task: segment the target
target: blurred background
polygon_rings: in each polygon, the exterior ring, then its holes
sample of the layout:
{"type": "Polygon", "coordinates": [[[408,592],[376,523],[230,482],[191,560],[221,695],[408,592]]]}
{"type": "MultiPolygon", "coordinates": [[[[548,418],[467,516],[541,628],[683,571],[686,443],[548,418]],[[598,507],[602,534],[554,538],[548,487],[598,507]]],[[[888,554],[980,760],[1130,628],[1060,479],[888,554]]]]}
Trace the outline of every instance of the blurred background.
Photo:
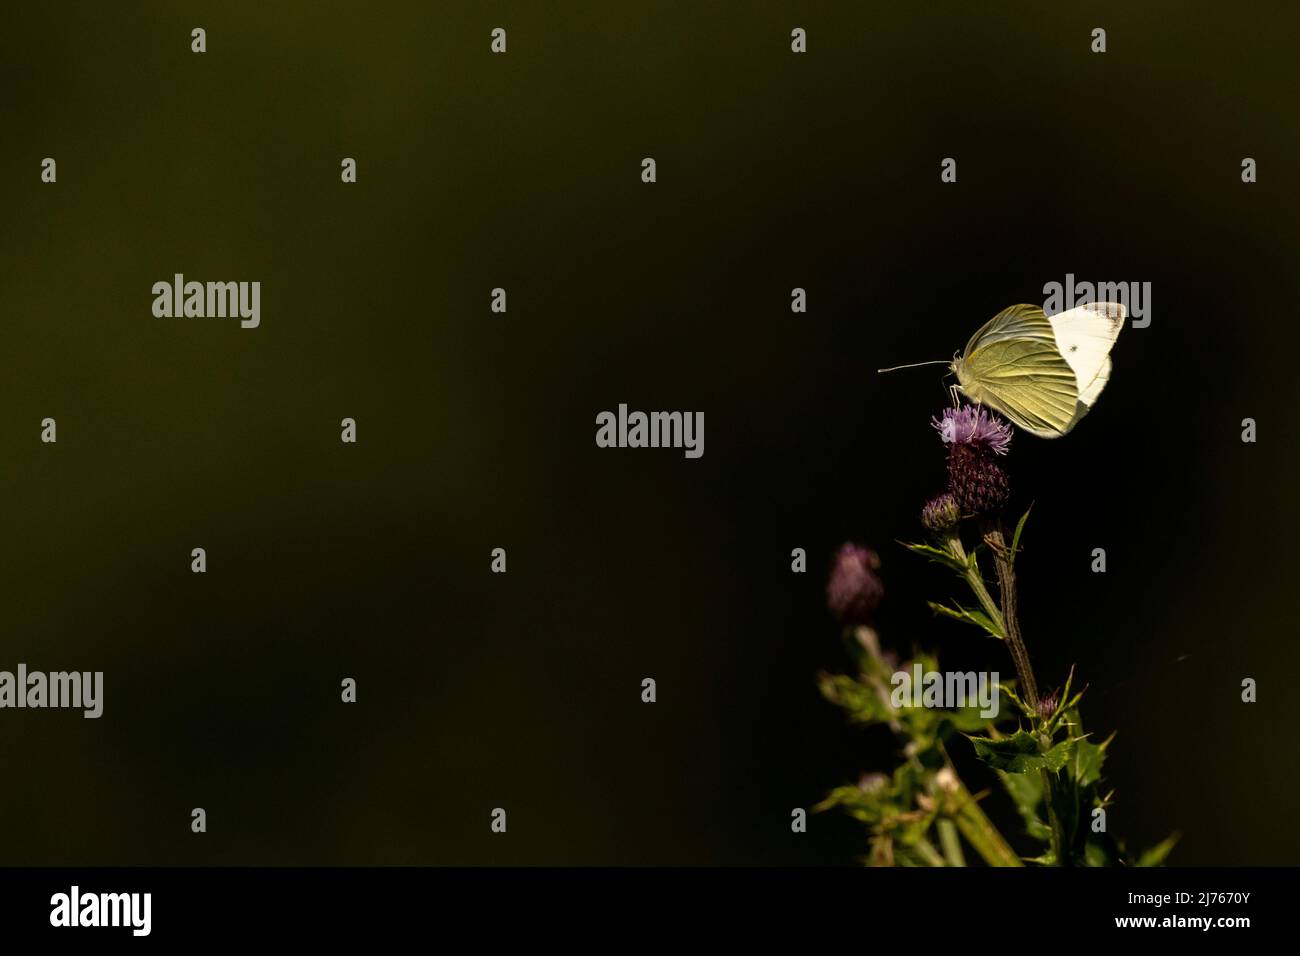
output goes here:
{"type": "Polygon", "coordinates": [[[951,357],[992,314],[1063,279],[1152,282],[1152,325],[1120,336],[1110,386],[1079,430],[1059,442],[1017,436],[1008,462],[1017,512],[1034,500],[1020,571],[1023,627],[1042,686],[1057,686],[1076,665],[1090,730],[1118,733],[1106,768],[1118,795],[1110,829],[1140,847],[1182,830],[1171,864],[1284,864],[1296,860],[1295,686],[1297,245],[1296,11],[1228,17],[1217,4],[1042,4],[564,3],[50,3],[7,10],[0,33],[0,380],[4,534],[0,554],[0,669],[105,671],[105,715],[95,722],[70,711],[0,711],[0,864],[851,864],[867,851],[863,829],[831,813],[792,835],[789,811],[894,760],[887,739],[849,728],[815,690],[816,671],[848,667],[823,598],[830,555],[847,538],[877,547],[888,592],[880,627],[886,645],[937,650],[945,667],[1013,670],[1004,648],[924,607],[958,592],[946,573],[904,552],[922,503],[943,485],[943,450],[927,421],[947,400],[937,366],[878,377],[877,366],[951,357]],[[705,412],[705,454],[596,449],[594,415],[618,406],[705,412]],[[180,271],[193,280],[261,280],[262,324],[153,318],[151,285],[180,271]],[[509,834],[490,834],[491,808],[508,809],[509,834]],[[488,573],[492,548],[508,549],[508,574],[488,573]],[[941,158],[958,159],[958,183],[939,183],[941,158]],[[489,53],[489,31],[508,30],[508,54],[489,53]],[[43,417],[58,419],[58,444],[38,441],[43,417]],[[358,704],[340,703],[341,678],[358,680],[358,704]],[[339,442],[342,417],[357,419],[358,444],[339,442]],[[341,158],[357,158],[358,183],[340,183],[341,158]],[[190,833],[190,808],[206,808],[208,833],[190,833]],[[488,311],[495,286],[508,289],[508,314],[488,311]],[[1259,681],[1259,703],[1239,702],[1245,676],[1259,681]],[[207,549],[208,573],[190,573],[191,548],[207,549]],[[1107,549],[1109,573],[1090,573],[1092,548],[1107,549]],[[38,180],[45,156],[58,160],[58,184],[38,180]],[[793,547],[808,550],[808,573],[790,573],[793,547]],[[808,314],[789,311],[794,286],[807,289],[808,314]],[[790,53],[792,28],[807,30],[808,54],[790,53]],[[1245,416],[1258,419],[1258,444],[1240,442],[1245,416]],[[1240,182],[1245,156],[1258,160],[1259,183],[1240,182]],[[190,53],[191,28],[207,30],[207,53],[190,53]],[[658,703],[640,702],[642,678],[657,679],[658,703]],[[657,159],[658,183],[639,180],[645,156],[657,159]],[[1088,49],[1097,26],[1108,30],[1104,56],[1088,49]]]}

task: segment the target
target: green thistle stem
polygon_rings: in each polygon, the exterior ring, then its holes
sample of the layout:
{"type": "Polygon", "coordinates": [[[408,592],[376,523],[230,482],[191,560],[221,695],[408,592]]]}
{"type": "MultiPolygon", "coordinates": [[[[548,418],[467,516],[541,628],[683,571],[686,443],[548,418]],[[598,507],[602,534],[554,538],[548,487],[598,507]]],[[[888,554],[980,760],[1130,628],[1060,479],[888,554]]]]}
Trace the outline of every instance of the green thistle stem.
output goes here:
{"type": "Polygon", "coordinates": [[[1010,550],[1006,544],[1000,527],[993,525],[984,538],[993,553],[1001,597],[1002,621],[1006,639],[1020,682],[1022,696],[1031,709],[1036,710],[1038,705],[1038,692],[1028,653],[1019,628],[1017,609],[1016,584],[1010,550]]]}
{"type": "MultiPolygon", "coordinates": [[[[999,586],[1006,638],[1020,681],[1023,698],[1031,709],[1037,712],[1039,701],[1037,688],[1027,649],[1020,631],[1017,610],[1016,581],[1012,562],[1013,554],[1006,544],[1000,525],[991,521],[984,537],[993,553],[999,586]]],[[[1045,769],[1040,771],[1051,833],[1051,850],[1058,866],[1070,866],[1068,847],[1070,841],[1055,807],[1056,780],[1053,774],[1045,769]]]]}
{"type": "Polygon", "coordinates": [[[1023,862],[982,810],[978,802],[956,773],[945,753],[945,765],[950,774],[946,789],[948,798],[946,808],[961,834],[989,866],[1008,867],[1023,867],[1023,862]]]}
{"type": "MultiPolygon", "coordinates": [[[[1018,676],[1022,697],[1030,708],[1036,711],[1039,703],[1038,690],[1028,652],[1019,627],[1016,584],[1011,551],[998,524],[991,521],[986,524],[984,539],[993,554],[1001,601],[995,602],[984,583],[976,562],[968,559],[959,536],[954,531],[947,543],[951,552],[968,566],[963,576],[987,615],[998,625],[1004,635],[1018,676]]],[[[1068,838],[1054,804],[1056,782],[1048,770],[1042,770],[1043,789],[1051,833],[1051,850],[1058,865],[1068,865],[1068,838]]]]}
{"type": "Polygon", "coordinates": [[[940,867],[947,865],[943,857],[928,839],[922,835],[913,846],[913,850],[920,856],[927,866],[940,867]]]}
{"type": "Polygon", "coordinates": [[[968,568],[962,576],[980,604],[984,612],[997,627],[1005,634],[1005,625],[1001,611],[986,587],[976,561],[972,561],[966,552],[960,538],[954,530],[945,542],[950,552],[968,568]]]}
{"type": "Polygon", "coordinates": [[[936,828],[938,832],[943,853],[948,865],[955,867],[966,867],[957,828],[951,819],[939,819],[936,823],[936,828]]]}
{"type": "Polygon", "coordinates": [[[1066,836],[1055,807],[1056,783],[1053,775],[1046,769],[1040,771],[1043,784],[1044,801],[1047,808],[1051,833],[1051,849],[1057,866],[1067,866],[1072,865],[1066,850],[1066,836]]]}

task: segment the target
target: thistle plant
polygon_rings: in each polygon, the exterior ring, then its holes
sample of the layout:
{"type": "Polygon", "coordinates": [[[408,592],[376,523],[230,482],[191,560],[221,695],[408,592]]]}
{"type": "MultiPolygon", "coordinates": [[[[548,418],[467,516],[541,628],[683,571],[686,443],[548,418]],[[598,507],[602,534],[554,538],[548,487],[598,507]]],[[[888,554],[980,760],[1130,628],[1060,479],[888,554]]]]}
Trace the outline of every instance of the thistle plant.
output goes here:
{"type": "Polygon", "coordinates": [[[884,596],[879,557],[869,548],[848,544],[838,552],[827,587],[828,605],[838,621],[858,673],[819,676],[820,691],[855,723],[885,728],[894,736],[900,760],[891,773],[871,772],[853,786],[836,787],[816,809],[841,808],[870,828],[869,865],[964,866],[972,855],[990,866],[1158,866],[1172,849],[1177,835],[1134,857],[1106,831],[1106,814],[1115,796],[1101,775],[1113,734],[1100,742],[1084,729],[1080,708],[1085,689],[1077,689],[1073,667],[1058,690],[1040,691],[1017,610],[1016,562],[1030,510],[1025,510],[1008,536],[1003,514],[1010,497],[1010,481],[1000,462],[1010,451],[1012,428],[978,405],[946,409],[933,423],[947,451],[947,488],[923,507],[920,518],[927,540],[903,546],[952,572],[970,595],[970,602],[928,603],[935,613],[978,629],[1005,645],[1017,677],[997,683],[995,717],[974,706],[900,706],[896,690],[902,674],[939,672],[935,656],[919,653],[904,663],[882,646],[873,615],[884,596]],[[1024,832],[1014,837],[1034,852],[1019,854],[982,810],[989,792],[971,793],[959,775],[953,757],[978,759],[991,768],[1020,817],[1024,832]]]}

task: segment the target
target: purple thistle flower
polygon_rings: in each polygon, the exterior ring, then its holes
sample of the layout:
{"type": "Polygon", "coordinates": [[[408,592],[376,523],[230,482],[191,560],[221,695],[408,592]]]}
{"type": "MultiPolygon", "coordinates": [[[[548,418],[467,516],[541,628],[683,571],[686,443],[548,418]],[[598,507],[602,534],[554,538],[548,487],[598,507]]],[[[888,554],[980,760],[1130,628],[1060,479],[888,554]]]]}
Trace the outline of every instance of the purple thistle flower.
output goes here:
{"type": "Polygon", "coordinates": [[[872,614],[883,598],[884,587],[875,572],[880,566],[879,556],[871,549],[847,542],[837,552],[827,587],[828,606],[837,619],[846,626],[866,624],[871,620],[872,614]]]}
{"type": "Polygon", "coordinates": [[[941,416],[932,419],[932,423],[948,448],[949,492],[963,516],[985,514],[1000,510],[1009,496],[1009,479],[996,462],[996,456],[1007,454],[1012,434],[1010,426],[981,406],[968,404],[960,407],[945,409],[941,416]]]}
{"type": "Polygon", "coordinates": [[[971,443],[956,443],[950,446],[948,461],[949,491],[963,515],[980,515],[995,512],[1001,509],[1009,498],[1009,481],[1007,475],[998,465],[993,454],[983,444],[971,443]]]}
{"type": "Polygon", "coordinates": [[[1012,428],[996,416],[986,411],[982,406],[966,404],[958,408],[947,408],[940,417],[932,419],[932,423],[939,432],[942,441],[947,444],[982,445],[1000,456],[1007,453],[1012,436],[1012,428]]]}
{"type": "Polygon", "coordinates": [[[1038,701],[1037,708],[1038,715],[1045,720],[1050,718],[1060,704],[1059,692],[1052,692],[1038,701]]]}

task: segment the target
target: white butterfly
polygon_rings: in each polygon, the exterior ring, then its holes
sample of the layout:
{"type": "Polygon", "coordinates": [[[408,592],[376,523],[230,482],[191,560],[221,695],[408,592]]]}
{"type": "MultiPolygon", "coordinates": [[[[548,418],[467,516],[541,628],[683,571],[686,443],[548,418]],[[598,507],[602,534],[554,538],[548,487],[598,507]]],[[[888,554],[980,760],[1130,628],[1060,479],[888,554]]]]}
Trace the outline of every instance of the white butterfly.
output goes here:
{"type": "Polygon", "coordinates": [[[1034,305],[1015,305],[998,314],[973,336],[964,352],[950,365],[959,382],[957,388],[971,400],[1001,412],[1022,429],[1040,437],[1053,438],[1067,434],[1092,407],[1108,381],[1111,369],[1110,353],[1127,316],[1123,304],[1100,302],[1083,305],[1050,317],[1034,305]]]}

